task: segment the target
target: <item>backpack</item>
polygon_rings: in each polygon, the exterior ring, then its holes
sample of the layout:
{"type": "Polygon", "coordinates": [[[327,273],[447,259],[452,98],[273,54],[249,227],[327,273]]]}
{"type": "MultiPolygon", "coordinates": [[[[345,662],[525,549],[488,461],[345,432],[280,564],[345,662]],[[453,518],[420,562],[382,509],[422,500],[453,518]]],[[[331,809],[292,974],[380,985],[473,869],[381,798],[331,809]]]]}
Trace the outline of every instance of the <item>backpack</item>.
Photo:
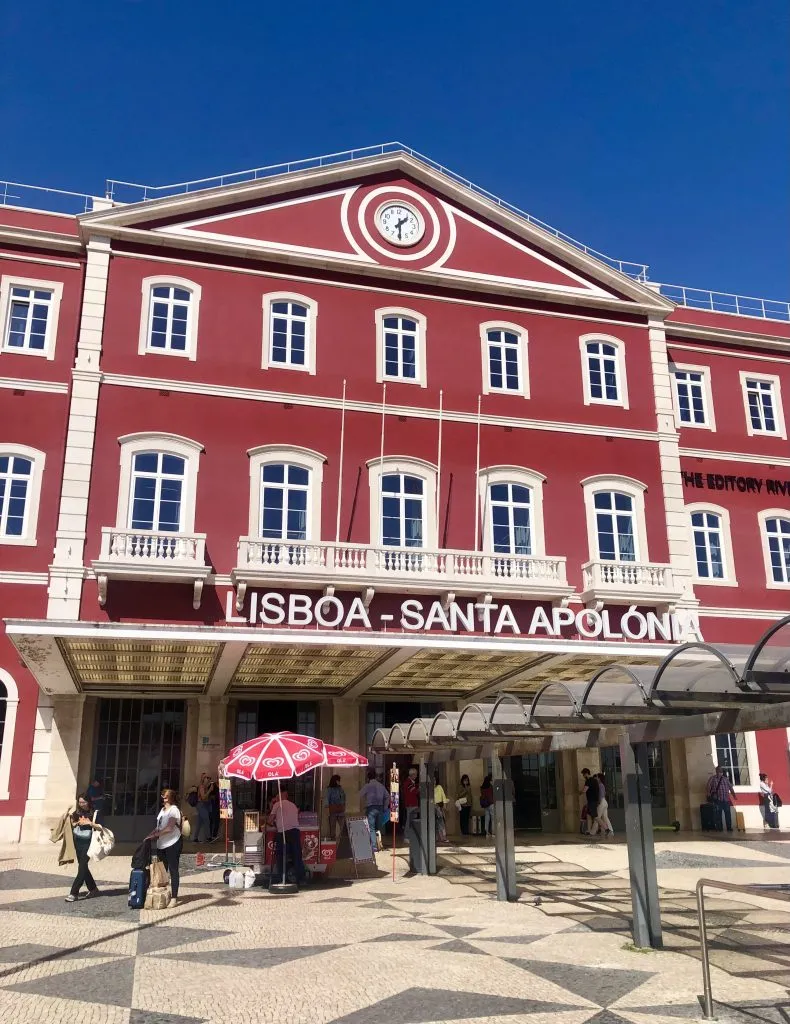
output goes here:
{"type": "Polygon", "coordinates": [[[198,793],[196,788],[193,788],[188,794],[186,799],[188,804],[194,808],[198,803],[198,793]]]}
{"type": "Polygon", "coordinates": [[[135,850],[131,859],[131,867],[133,872],[136,870],[145,870],[151,862],[151,840],[146,838],[135,850]]]}

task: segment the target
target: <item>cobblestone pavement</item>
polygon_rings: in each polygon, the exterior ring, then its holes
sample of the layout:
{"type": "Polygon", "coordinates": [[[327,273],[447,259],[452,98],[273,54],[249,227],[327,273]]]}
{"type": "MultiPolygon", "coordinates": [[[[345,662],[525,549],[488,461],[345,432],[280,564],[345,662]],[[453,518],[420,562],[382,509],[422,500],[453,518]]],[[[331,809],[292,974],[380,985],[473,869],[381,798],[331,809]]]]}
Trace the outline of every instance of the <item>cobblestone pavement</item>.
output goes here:
{"type": "MultiPolygon", "coordinates": [[[[265,890],[229,891],[219,870],[194,870],[183,877],[180,906],[162,912],[127,909],[128,859],[112,856],[94,869],[103,896],[69,905],[64,900],[73,872],[57,866],[53,848],[0,849],[0,1023],[99,1024],[411,1024],[434,1022],[474,1024],[661,1024],[702,1018],[698,998],[701,987],[690,873],[745,875],[764,881],[790,881],[788,847],[776,852],[765,844],[733,844],[729,851],[709,841],[659,845],[666,951],[645,953],[628,948],[629,895],[623,847],[608,843],[592,847],[572,842],[519,848],[520,902],[500,905],[492,896],[493,851],[483,845],[444,849],[439,877],[407,877],[400,859],[393,883],[388,855],[380,855],[379,877],[316,884],[293,897],[271,897],[265,890]]],[[[781,907],[711,897],[713,985],[720,1021],[780,1022],[790,1020],[790,956],[787,945],[790,915],[781,907]]]]}

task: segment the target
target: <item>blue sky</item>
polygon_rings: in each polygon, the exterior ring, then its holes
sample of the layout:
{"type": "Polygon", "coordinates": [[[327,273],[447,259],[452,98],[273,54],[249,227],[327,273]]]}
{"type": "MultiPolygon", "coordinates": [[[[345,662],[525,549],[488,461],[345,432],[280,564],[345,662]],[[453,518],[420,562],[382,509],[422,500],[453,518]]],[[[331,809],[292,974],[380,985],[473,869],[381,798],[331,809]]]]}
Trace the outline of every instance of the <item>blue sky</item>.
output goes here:
{"type": "Polygon", "coordinates": [[[35,1],[6,5],[0,55],[0,178],[99,193],[107,176],[157,185],[397,139],[415,148],[542,219],[614,257],[650,263],[652,279],[774,298],[790,298],[790,81],[790,14],[786,0],[668,0],[660,5],[609,0],[591,5],[572,0],[479,3],[401,0],[398,4],[343,2],[266,3],[166,0],[81,0],[78,5],[35,1]]]}

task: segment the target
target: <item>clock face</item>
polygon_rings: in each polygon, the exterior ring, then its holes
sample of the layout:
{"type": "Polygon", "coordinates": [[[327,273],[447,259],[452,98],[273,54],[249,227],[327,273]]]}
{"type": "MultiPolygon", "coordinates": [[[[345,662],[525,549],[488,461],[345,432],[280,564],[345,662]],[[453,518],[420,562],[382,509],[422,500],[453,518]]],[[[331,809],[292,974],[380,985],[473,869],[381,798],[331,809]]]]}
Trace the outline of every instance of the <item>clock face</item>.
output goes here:
{"type": "Polygon", "coordinates": [[[416,244],[423,236],[425,229],[424,221],[420,213],[410,205],[395,201],[391,201],[384,204],[378,209],[375,220],[377,228],[383,237],[393,245],[402,246],[410,246],[416,244]]]}

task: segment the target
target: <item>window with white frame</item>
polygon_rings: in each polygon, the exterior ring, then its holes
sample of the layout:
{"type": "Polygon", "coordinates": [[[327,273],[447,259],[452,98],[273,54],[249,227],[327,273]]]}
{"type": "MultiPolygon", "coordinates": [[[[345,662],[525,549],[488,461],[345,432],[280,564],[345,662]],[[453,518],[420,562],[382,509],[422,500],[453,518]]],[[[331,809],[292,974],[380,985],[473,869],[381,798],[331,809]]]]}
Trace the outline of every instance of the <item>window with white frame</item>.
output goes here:
{"type": "Polygon", "coordinates": [[[3,276],[0,280],[0,323],[2,327],[2,350],[6,352],[41,356],[54,359],[55,342],[59,310],[63,287],[61,283],[3,276]]]}
{"type": "Polygon", "coordinates": [[[624,345],[620,340],[609,336],[585,335],[580,339],[583,367],[584,404],[603,404],[618,405],[628,409],[628,396],[625,372],[624,345]]]}
{"type": "Polygon", "coordinates": [[[437,543],[436,502],[436,467],[422,460],[393,457],[368,462],[371,490],[371,537],[373,542],[387,548],[435,548],[437,543]]]}
{"type": "Polygon", "coordinates": [[[480,470],[480,498],[482,505],[483,551],[491,554],[536,556],[544,554],[542,503],[542,494],[545,477],[531,470],[514,466],[498,466],[480,470]]]}
{"type": "Polygon", "coordinates": [[[321,492],[324,456],[317,452],[297,446],[266,445],[249,450],[250,466],[250,536],[270,541],[316,541],[320,540],[321,492]]]}
{"type": "Polygon", "coordinates": [[[178,435],[157,433],[127,435],[119,439],[121,450],[121,475],[117,520],[118,528],[133,531],[147,531],[173,533],[191,533],[194,529],[196,487],[199,455],[203,448],[196,442],[178,435]]]}
{"type": "Polygon", "coordinates": [[[703,583],[721,583],[734,584],[735,580],[732,572],[729,512],[722,507],[697,504],[687,506],[694,552],[697,581],[703,583]]]}
{"type": "Polygon", "coordinates": [[[590,552],[592,559],[613,562],[637,562],[648,559],[644,510],[644,498],[645,484],[627,477],[593,477],[581,482],[584,490],[590,552]]]}
{"type": "Polygon", "coordinates": [[[142,355],[152,353],[185,357],[194,361],[197,354],[197,328],[201,290],[200,286],[186,279],[167,277],[149,277],[142,280],[142,292],[143,298],[138,352],[142,355]]]}
{"type": "Polygon", "coordinates": [[[790,587],[790,516],[786,511],[774,509],[760,513],[762,528],[762,540],[768,586],[790,587]]]}
{"type": "Polygon", "coordinates": [[[377,381],[396,381],[426,386],[425,345],[426,321],[422,315],[412,311],[399,309],[378,309],[376,313],[377,357],[377,381]]]}
{"type": "Polygon", "coordinates": [[[0,668],[0,800],[8,800],[10,793],[10,774],[18,705],[19,701],[17,686],[12,676],[6,671],[0,668]]]}
{"type": "Polygon", "coordinates": [[[289,293],[263,295],[264,319],[264,347],[263,368],[286,368],[315,374],[315,329],[317,310],[317,304],[306,296],[289,293]]]}
{"type": "Polygon", "coordinates": [[[698,367],[675,365],[672,372],[673,376],[677,414],[680,425],[715,429],[709,368],[705,367],[698,367]]]}
{"type": "Polygon", "coordinates": [[[715,750],[716,764],[721,767],[733,786],[748,786],[752,785],[750,772],[747,734],[731,732],[732,733],[715,734],[715,750]]]}
{"type": "Polygon", "coordinates": [[[0,544],[30,546],[35,545],[42,476],[45,457],[43,453],[26,446],[14,445],[4,445],[0,442],[0,544]]]}
{"type": "Polygon", "coordinates": [[[528,372],[526,355],[527,333],[521,328],[514,324],[484,323],[481,327],[481,334],[483,366],[483,393],[497,392],[521,395],[529,398],[528,383],[528,372]]]}
{"type": "Polygon", "coordinates": [[[785,423],[781,400],[780,382],[778,376],[740,372],[744,399],[748,435],[762,435],[786,438],[785,423]]]}

